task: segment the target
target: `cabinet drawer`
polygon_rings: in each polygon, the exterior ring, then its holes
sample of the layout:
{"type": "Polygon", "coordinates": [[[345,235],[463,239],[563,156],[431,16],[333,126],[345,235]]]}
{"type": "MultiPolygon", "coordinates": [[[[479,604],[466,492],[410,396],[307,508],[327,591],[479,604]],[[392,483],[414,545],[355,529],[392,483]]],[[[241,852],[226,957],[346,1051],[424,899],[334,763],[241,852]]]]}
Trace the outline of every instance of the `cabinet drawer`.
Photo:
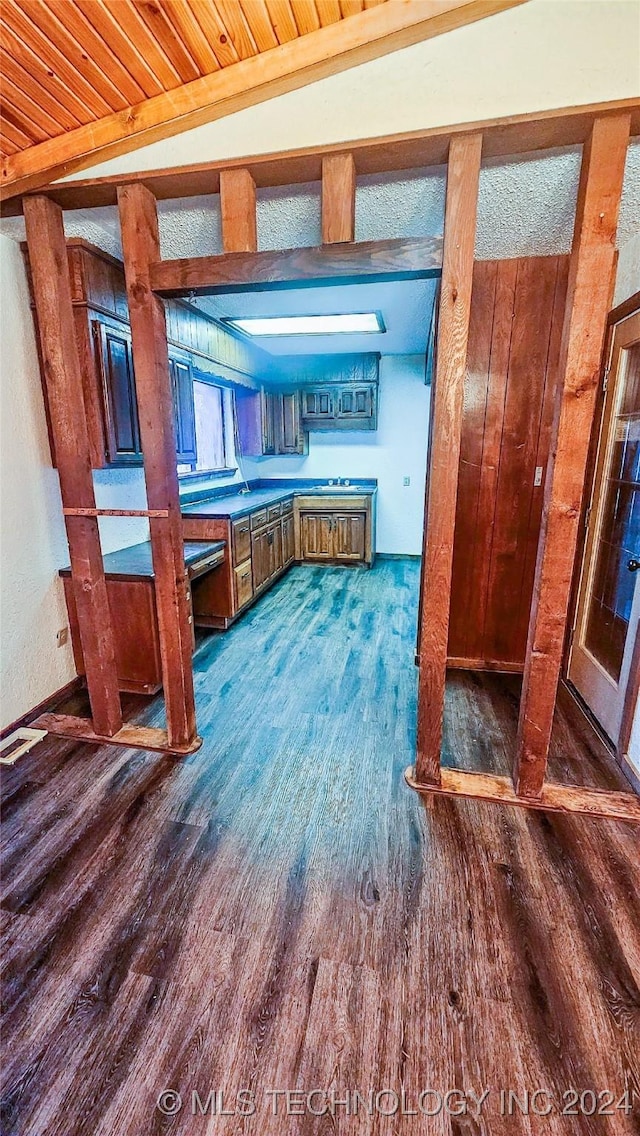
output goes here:
{"type": "Polygon", "coordinates": [[[251,516],[250,522],[252,531],[261,527],[267,523],[267,508],[254,512],[251,516]]]}
{"type": "Polygon", "coordinates": [[[252,598],[253,592],[252,569],[251,559],[249,559],[234,569],[234,582],[236,609],[240,609],[252,598]]]}
{"type": "Polygon", "coordinates": [[[282,516],[284,517],[291,514],[293,511],[293,497],[282,502],[282,516]]]}
{"type": "Polygon", "coordinates": [[[277,520],[281,516],[282,508],[281,504],[279,502],[278,504],[268,507],[267,512],[267,519],[268,523],[277,520]]]}
{"type": "Polygon", "coordinates": [[[250,533],[251,529],[249,516],[232,523],[232,537],[233,559],[234,565],[242,564],[250,555],[251,549],[250,533]]]}

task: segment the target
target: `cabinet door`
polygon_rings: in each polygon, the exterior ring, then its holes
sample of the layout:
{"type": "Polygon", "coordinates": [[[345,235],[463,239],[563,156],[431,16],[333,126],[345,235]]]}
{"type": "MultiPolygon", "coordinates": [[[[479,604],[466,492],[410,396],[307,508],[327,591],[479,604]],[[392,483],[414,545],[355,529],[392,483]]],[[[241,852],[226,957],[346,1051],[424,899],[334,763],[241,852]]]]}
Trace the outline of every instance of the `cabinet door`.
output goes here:
{"type": "Polygon", "coordinates": [[[326,420],[334,417],[334,391],[325,388],[305,389],[302,395],[303,404],[302,413],[304,419],[317,420],[326,420]]]}
{"type": "Polygon", "coordinates": [[[311,513],[302,513],[301,518],[301,554],[303,560],[315,560],[332,559],[334,555],[333,548],[333,516],[329,514],[311,513]]]}
{"type": "Polygon", "coordinates": [[[361,513],[346,513],[344,514],[335,514],[333,518],[334,542],[334,555],[336,559],[349,560],[365,560],[365,515],[361,513]]]}
{"type": "Polygon", "coordinates": [[[346,419],[366,419],[372,417],[374,404],[374,388],[370,386],[354,386],[341,388],[337,398],[336,417],[346,419]]]}
{"type": "Polygon", "coordinates": [[[183,463],[196,461],[197,457],[195,426],[195,415],[192,371],[189,363],[181,358],[170,357],[170,365],[176,432],[176,441],[177,461],[183,463]]]}
{"type": "Polygon", "coordinates": [[[301,418],[301,399],[299,391],[285,392],[279,396],[281,403],[281,423],[280,452],[295,454],[304,453],[304,435],[301,418]]]}
{"type": "Polygon", "coordinates": [[[262,390],[262,453],[265,455],[272,455],[276,454],[278,397],[276,394],[262,390]]]}
{"type": "Polygon", "coordinates": [[[295,555],[294,524],[293,515],[288,515],[283,518],[282,523],[282,547],[283,563],[285,566],[289,564],[293,561],[295,555]]]}
{"type": "Polygon", "coordinates": [[[269,576],[269,548],[266,539],[266,532],[253,533],[251,537],[253,580],[254,591],[259,589],[269,576]]]}
{"type": "Polygon", "coordinates": [[[100,366],[104,403],[107,458],[110,464],[142,464],[142,459],[130,332],[125,329],[116,328],[99,321],[94,321],[93,329],[100,366]]]}
{"type": "Polygon", "coordinates": [[[280,520],[273,526],[270,533],[273,552],[273,564],[274,572],[278,572],[282,569],[284,561],[283,556],[283,539],[282,524],[280,520]]]}

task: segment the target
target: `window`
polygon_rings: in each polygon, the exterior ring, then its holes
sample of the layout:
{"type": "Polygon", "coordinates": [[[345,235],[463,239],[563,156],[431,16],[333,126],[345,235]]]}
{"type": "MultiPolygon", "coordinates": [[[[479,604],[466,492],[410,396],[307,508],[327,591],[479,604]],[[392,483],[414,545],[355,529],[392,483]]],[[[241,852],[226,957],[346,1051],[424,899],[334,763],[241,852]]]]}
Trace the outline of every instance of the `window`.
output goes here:
{"type": "Polygon", "coordinates": [[[196,447],[196,462],[178,465],[178,474],[202,471],[219,470],[227,468],[225,437],[224,390],[207,380],[194,378],[193,385],[196,447]]]}

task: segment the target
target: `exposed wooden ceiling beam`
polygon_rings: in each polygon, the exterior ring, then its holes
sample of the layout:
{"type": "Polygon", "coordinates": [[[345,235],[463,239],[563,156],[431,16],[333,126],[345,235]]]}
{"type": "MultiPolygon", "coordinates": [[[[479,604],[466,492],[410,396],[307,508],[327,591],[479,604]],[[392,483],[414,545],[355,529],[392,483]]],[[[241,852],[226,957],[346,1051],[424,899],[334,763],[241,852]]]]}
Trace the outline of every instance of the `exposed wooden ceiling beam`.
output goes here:
{"type": "MultiPolygon", "coordinates": [[[[595,117],[627,111],[631,114],[631,135],[640,135],[640,98],[615,101],[439,127],[420,131],[305,149],[182,166],[76,180],[68,183],[49,184],[41,191],[66,210],[116,205],[118,184],[143,182],[160,201],[218,193],[222,170],[248,169],[258,188],[264,188],[320,181],[323,157],[346,152],[352,153],[358,176],[445,164],[451,138],[459,134],[483,132],[483,160],[584,143],[589,134],[595,117]]],[[[0,203],[0,216],[16,216],[22,212],[22,198],[16,195],[0,203]]]]}
{"type": "Polygon", "coordinates": [[[2,195],[8,197],[39,188],[54,179],[218,118],[419,41],[436,36],[526,2],[522,0],[393,0],[265,51],[228,68],[153,97],[5,158],[2,164],[2,195]]]}

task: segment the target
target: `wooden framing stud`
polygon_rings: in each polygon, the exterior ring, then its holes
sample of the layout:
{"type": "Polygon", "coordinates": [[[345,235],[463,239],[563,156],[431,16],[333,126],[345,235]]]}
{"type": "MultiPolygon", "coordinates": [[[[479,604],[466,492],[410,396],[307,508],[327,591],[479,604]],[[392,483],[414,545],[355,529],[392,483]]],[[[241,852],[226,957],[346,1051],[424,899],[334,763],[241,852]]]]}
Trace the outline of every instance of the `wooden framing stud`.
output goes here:
{"type": "Polygon", "coordinates": [[[548,467],[521,698],[514,777],[517,794],[531,798],[540,797],[543,790],[566,627],[593,417],[595,408],[601,355],[605,334],[619,210],[630,127],[630,115],[620,114],[596,119],[583,153],[562,338],[550,462],[548,467]]]}
{"type": "Polygon", "coordinates": [[[453,139],[450,146],[447,177],[443,255],[435,378],[432,388],[429,459],[425,511],[425,533],[422,580],[416,771],[420,783],[440,784],[440,760],[444,704],[449,617],[459,460],[470,311],[482,138],[478,133],[453,139]]]}
{"type": "Polygon", "coordinates": [[[253,177],[246,168],[223,170],[220,174],[220,191],[222,238],[224,252],[257,252],[256,186],[253,177]]]}
{"type": "Polygon", "coordinates": [[[190,609],[190,594],[185,563],[177,472],[174,415],[169,367],[164,306],[151,290],[149,276],[150,263],[161,259],[156,203],[151,193],[141,184],[119,188],[118,199],[131,330],[135,378],[148,505],[150,510],[168,514],[149,517],[169,749],[185,749],[192,745],[196,735],[192,658],[193,642],[190,609]]]}
{"type": "Polygon", "coordinates": [[[107,594],[97,517],[93,515],[95,500],[82,381],[75,329],[66,245],[61,209],[45,197],[33,197],[25,201],[24,210],[29,257],[53,437],[68,539],[72,581],[93,723],[84,724],[108,739],[122,727],[122,718],[112,626],[107,594]]]}
{"type": "Polygon", "coordinates": [[[325,156],[322,161],[322,240],[324,244],[355,241],[355,231],[356,171],[353,153],[342,153],[325,156]]]}

